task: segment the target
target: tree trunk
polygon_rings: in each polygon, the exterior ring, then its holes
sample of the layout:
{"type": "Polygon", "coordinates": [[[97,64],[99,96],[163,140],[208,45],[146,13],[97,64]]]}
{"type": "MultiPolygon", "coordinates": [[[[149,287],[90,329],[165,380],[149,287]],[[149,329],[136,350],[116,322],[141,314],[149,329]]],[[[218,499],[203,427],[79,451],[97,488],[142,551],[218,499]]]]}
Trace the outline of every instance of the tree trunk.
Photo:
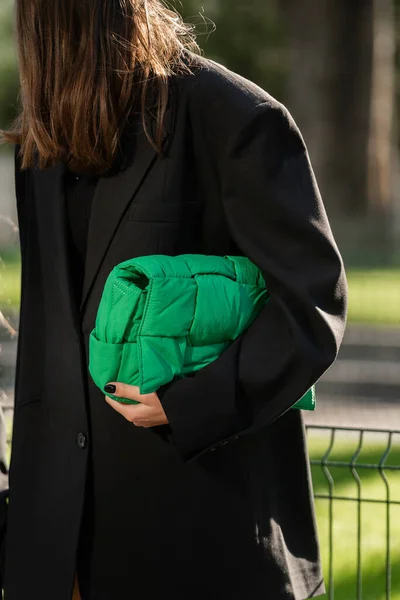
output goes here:
{"type": "Polygon", "coordinates": [[[281,0],[281,7],[286,17],[290,33],[291,65],[288,92],[288,103],[304,134],[329,213],[365,214],[368,207],[369,132],[372,94],[373,34],[373,2],[378,0],[306,0],[281,0]]]}
{"type": "Polygon", "coordinates": [[[394,174],[396,158],[395,113],[395,80],[396,76],[395,53],[396,49],[395,28],[395,16],[393,0],[375,0],[373,25],[374,33],[372,72],[370,129],[369,150],[369,174],[368,199],[371,210],[378,215],[390,215],[394,197],[394,174]]]}

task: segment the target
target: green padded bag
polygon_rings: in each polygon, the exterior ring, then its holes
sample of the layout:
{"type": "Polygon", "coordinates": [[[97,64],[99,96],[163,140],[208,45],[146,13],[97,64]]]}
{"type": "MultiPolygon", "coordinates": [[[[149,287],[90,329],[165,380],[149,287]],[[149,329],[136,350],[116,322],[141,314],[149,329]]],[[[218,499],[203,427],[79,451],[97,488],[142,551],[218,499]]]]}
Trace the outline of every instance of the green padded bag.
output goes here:
{"type": "MultiPolygon", "coordinates": [[[[138,386],[142,394],[154,392],[164,384],[197,371],[216,359],[231,343],[249,327],[269,300],[269,296],[261,270],[246,257],[228,256],[223,257],[197,254],[186,254],[178,256],[152,255],[126,260],[113,267],[106,281],[96,316],[95,326],[89,336],[89,370],[95,384],[103,391],[106,383],[114,381],[138,386]]],[[[292,408],[315,410],[315,390],[313,386],[292,408]]],[[[108,393],[109,397],[126,404],[138,403],[108,393]]]]}

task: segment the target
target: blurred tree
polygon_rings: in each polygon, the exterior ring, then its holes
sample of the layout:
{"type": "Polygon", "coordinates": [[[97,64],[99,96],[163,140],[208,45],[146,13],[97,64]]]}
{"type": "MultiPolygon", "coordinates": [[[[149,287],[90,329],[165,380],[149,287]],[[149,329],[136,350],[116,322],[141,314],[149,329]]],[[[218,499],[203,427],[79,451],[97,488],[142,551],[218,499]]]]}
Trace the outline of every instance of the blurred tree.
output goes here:
{"type": "Polygon", "coordinates": [[[317,172],[320,186],[330,210],[344,210],[351,213],[362,211],[366,204],[368,177],[368,151],[371,92],[373,32],[372,27],[372,14],[373,0],[355,0],[350,3],[346,0],[301,0],[280,0],[281,9],[290,33],[291,67],[288,84],[288,100],[309,143],[310,152],[317,172]]]}
{"type": "Polygon", "coordinates": [[[394,131],[395,115],[395,26],[393,0],[321,0],[317,3],[312,0],[280,0],[281,10],[290,30],[291,68],[289,79],[289,102],[309,140],[309,144],[325,199],[332,210],[339,210],[349,215],[371,215],[384,221],[391,215],[394,197],[393,170],[396,152],[394,131]]]}
{"type": "Polygon", "coordinates": [[[397,155],[396,120],[396,48],[395,7],[393,0],[375,0],[373,7],[373,33],[372,84],[369,156],[369,204],[380,211],[391,214],[391,205],[395,199],[394,194],[399,197],[393,188],[394,181],[393,176],[397,155]]]}
{"type": "MultiPolygon", "coordinates": [[[[396,77],[395,84],[396,88],[395,93],[396,98],[395,115],[395,143],[397,151],[400,145],[400,124],[399,120],[400,110],[400,0],[395,0],[395,14],[394,25],[396,38],[395,42],[396,56],[396,77]]],[[[397,239],[400,240],[400,154],[397,152],[395,158],[394,170],[393,174],[394,188],[396,192],[394,203],[394,226],[397,239]]],[[[400,262],[400,241],[398,242],[397,249],[398,264],[400,262]]]]}
{"type": "Polygon", "coordinates": [[[0,5],[0,103],[0,128],[7,126],[14,117],[17,110],[17,99],[19,86],[16,55],[13,39],[13,0],[1,0],[0,5]]]}

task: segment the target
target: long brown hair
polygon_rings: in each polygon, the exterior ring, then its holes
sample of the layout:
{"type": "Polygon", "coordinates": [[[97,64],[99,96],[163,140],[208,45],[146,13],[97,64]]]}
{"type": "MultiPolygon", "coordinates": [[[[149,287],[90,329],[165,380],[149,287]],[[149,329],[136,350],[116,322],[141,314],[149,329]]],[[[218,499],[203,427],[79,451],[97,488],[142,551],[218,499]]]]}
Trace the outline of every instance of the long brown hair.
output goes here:
{"type": "Polygon", "coordinates": [[[161,0],[16,0],[16,27],[21,87],[21,112],[9,130],[1,132],[3,141],[20,144],[21,168],[29,168],[35,164],[42,169],[63,160],[80,170],[88,169],[103,174],[112,164],[117,152],[122,132],[132,114],[139,114],[147,136],[157,150],[161,149],[164,117],[168,100],[169,79],[171,75],[190,69],[190,57],[194,58],[197,47],[192,29],[184,23],[177,13],[164,5],[161,0]],[[149,133],[148,119],[150,113],[156,124],[154,136],[149,133]]]}

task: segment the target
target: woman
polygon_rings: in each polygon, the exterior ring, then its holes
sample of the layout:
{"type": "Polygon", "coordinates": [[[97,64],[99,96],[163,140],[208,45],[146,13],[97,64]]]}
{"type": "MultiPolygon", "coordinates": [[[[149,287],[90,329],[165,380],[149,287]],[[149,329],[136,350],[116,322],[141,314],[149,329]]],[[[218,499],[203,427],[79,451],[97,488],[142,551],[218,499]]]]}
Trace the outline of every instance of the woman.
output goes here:
{"type": "Polygon", "coordinates": [[[158,0],[17,0],[17,25],[22,91],[22,113],[4,139],[16,144],[16,184],[22,258],[22,292],[8,520],[5,556],[5,600],[70,600],[76,575],[82,600],[127,600],[140,595],[156,600],[169,596],[179,600],[268,598],[300,600],[324,594],[302,412],[291,408],[334,361],[344,332],[346,305],[346,284],[342,262],[333,238],[302,137],[288,110],[264,90],[215,63],[195,55],[193,37],[177,16],[158,0]],[[192,376],[174,381],[153,394],[140,396],[138,388],[111,381],[105,391],[96,388],[88,373],[88,342],[106,278],[115,264],[132,257],[154,253],[174,255],[185,253],[246,255],[262,269],[272,298],[253,325],[216,360],[192,376]],[[140,406],[123,407],[107,398],[111,393],[142,401],[140,406]]]}

